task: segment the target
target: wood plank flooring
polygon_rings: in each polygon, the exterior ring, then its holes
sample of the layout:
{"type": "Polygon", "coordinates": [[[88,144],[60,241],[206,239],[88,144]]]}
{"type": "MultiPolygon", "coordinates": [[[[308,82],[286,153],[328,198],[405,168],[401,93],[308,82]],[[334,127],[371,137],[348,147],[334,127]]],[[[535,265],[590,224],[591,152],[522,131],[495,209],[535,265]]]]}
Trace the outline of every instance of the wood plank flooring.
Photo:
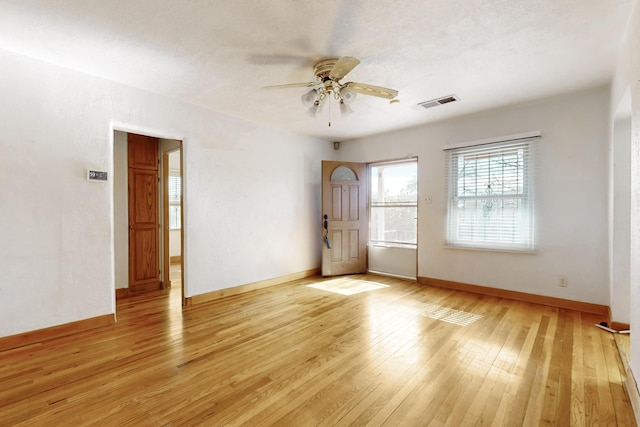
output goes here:
{"type": "Polygon", "coordinates": [[[116,325],[0,353],[0,425],[73,426],[89,425],[324,426],[441,426],[636,425],[630,404],[623,388],[624,372],[612,335],[593,326],[602,319],[588,314],[419,285],[408,281],[372,275],[359,275],[342,282],[314,277],[181,310],[178,286],[170,291],[118,301],[116,325]],[[308,286],[318,284],[347,294],[370,286],[374,289],[348,296],[308,286]]]}

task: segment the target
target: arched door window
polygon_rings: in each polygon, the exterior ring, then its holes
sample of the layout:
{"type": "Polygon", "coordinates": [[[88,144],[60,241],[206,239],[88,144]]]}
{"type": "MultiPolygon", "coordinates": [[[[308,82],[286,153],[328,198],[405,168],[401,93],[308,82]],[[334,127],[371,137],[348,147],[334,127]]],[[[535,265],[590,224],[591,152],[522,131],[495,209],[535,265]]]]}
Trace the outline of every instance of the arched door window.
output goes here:
{"type": "Polygon", "coordinates": [[[331,177],[331,181],[359,181],[354,171],[350,168],[346,166],[342,165],[333,170],[331,177]]]}

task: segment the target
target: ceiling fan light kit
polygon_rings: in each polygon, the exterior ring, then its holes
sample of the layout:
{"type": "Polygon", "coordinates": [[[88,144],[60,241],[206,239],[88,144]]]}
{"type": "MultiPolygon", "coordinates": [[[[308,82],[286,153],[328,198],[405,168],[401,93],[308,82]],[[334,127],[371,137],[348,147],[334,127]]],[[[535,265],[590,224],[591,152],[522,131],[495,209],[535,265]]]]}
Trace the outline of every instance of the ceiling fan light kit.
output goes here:
{"type": "Polygon", "coordinates": [[[301,97],[301,101],[303,105],[307,108],[311,108],[314,104],[317,94],[316,90],[314,89],[313,89],[308,92],[302,95],[301,97]]]}
{"type": "Polygon", "coordinates": [[[353,109],[346,103],[342,100],[339,105],[340,111],[342,116],[347,116],[353,113],[353,109]]]}
{"type": "Polygon", "coordinates": [[[325,103],[332,97],[337,101],[342,115],[346,116],[354,112],[350,106],[356,98],[357,93],[393,100],[398,94],[397,90],[362,83],[352,82],[341,83],[340,80],[355,68],[361,62],[355,58],[346,56],[341,58],[333,57],[323,59],[315,63],[313,69],[316,81],[310,82],[287,84],[271,86],[266,86],[265,89],[273,89],[307,87],[312,89],[301,96],[301,102],[308,109],[307,114],[314,117],[319,113],[325,103]]]}
{"type": "Polygon", "coordinates": [[[347,87],[343,87],[340,92],[341,98],[341,102],[347,105],[350,105],[356,99],[357,95],[357,93],[356,93],[347,87]]]}
{"type": "Polygon", "coordinates": [[[311,106],[307,111],[307,114],[310,116],[315,118],[318,113],[322,110],[323,104],[316,101],[311,106]]]}

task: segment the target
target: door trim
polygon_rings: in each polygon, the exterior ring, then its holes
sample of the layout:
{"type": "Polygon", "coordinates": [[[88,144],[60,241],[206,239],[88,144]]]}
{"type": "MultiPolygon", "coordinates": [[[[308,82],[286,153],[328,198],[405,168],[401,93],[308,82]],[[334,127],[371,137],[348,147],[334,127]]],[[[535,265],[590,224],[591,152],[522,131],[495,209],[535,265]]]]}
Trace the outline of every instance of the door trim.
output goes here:
{"type": "Polygon", "coordinates": [[[163,206],[163,271],[165,276],[166,288],[171,287],[170,272],[171,257],[170,256],[170,246],[169,209],[169,176],[170,172],[169,165],[169,154],[178,151],[180,155],[180,192],[181,196],[180,205],[180,245],[181,249],[179,262],[181,269],[181,304],[183,307],[187,305],[187,301],[184,290],[184,202],[183,159],[183,142],[180,140],[176,140],[180,143],[178,148],[163,152],[162,169],[163,206]]]}
{"type": "Polygon", "coordinates": [[[368,266],[368,254],[367,250],[368,234],[368,169],[366,163],[333,161],[323,160],[322,165],[322,216],[321,220],[322,228],[322,259],[321,268],[323,276],[332,276],[350,274],[366,273],[368,266]],[[337,173],[342,168],[342,173],[337,173]]]}
{"type": "MultiPolygon", "coordinates": [[[[185,289],[186,285],[185,278],[185,242],[186,238],[185,225],[185,197],[184,190],[186,185],[184,177],[185,165],[185,156],[184,151],[186,147],[183,136],[179,134],[173,133],[157,128],[151,128],[125,122],[112,121],[109,126],[109,131],[111,146],[111,170],[115,177],[116,147],[124,143],[124,148],[118,149],[126,151],[126,134],[131,133],[178,141],[180,142],[181,152],[180,160],[182,175],[181,183],[183,194],[181,205],[181,245],[183,249],[183,254],[181,262],[182,268],[182,304],[185,305],[185,289]],[[124,135],[124,140],[115,138],[117,134],[124,135]]],[[[117,281],[117,272],[124,266],[128,277],[128,235],[123,234],[125,229],[112,224],[111,229],[111,247],[115,249],[111,253],[112,277],[111,303],[114,314],[117,310],[116,299],[129,297],[129,281],[117,281]],[[126,254],[124,262],[118,262],[117,253],[126,254]],[[126,283],[126,287],[116,288],[119,283],[126,283]],[[122,251],[122,246],[126,241],[126,250],[122,251]]],[[[127,199],[123,201],[113,200],[112,205],[112,220],[115,216],[114,212],[119,209],[124,209],[127,218],[128,212],[127,199]]],[[[128,181],[128,163],[125,157],[123,180],[128,181]]],[[[116,192],[116,179],[110,179],[112,193],[116,192]]],[[[125,228],[128,229],[128,223],[125,228]]]]}
{"type": "Polygon", "coordinates": [[[419,179],[418,156],[414,156],[410,158],[393,159],[374,161],[367,163],[368,177],[368,186],[367,190],[368,206],[369,232],[371,232],[371,225],[372,195],[373,191],[372,184],[372,168],[383,166],[395,166],[412,163],[416,163],[416,176],[418,188],[418,197],[416,205],[416,242],[415,246],[410,246],[396,245],[392,243],[388,244],[381,243],[381,244],[372,243],[369,238],[367,242],[369,262],[368,260],[368,272],[393,277],[414,280],[418,277],[418,260],[420,229],[418,225],[420,214],[419,179]],[[394,252],[398,249],[403,252],[407,250],[413,250],[415,253],[415,257],[412,261],[415,271],[415,275],[406,275],[401,272],[397,272],[380,270],[375,269],[376,265],[373,265],[374,269],[371,269],[372,265],[371,259],[382,250],[394,252]]]}
{"type": "Polygon", "coordinates": [[[169,236],[170,234],[169,219],[169,155],[170,151],[162,152],[162,181],[163,199],[162,203],[163,209],[162,217],[163,256],[163,268],[164,276],[163,287],[164,289],[171,288],[172,286],[170,274],[170,249],[169,245],[170,241],[169,236]]]}

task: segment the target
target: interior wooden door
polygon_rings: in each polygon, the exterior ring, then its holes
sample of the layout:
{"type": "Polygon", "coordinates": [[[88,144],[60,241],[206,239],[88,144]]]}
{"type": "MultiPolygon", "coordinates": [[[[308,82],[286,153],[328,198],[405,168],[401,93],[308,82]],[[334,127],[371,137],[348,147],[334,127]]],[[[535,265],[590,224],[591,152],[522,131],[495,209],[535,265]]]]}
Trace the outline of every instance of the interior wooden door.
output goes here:
{"type": "Polygon", "coordinates": [[[143,290],[161,288],[159,264],[159,229],[158,184],[158,139],[140,135],[128,134],[128,177],[129,229],[129,288],[143,290]]]}
{"type": "Polygon", "coordinates": [[[366,202],[367,198],[367,169],[365,163],[322,161],[322,226],[323,230],[322,275],[326,276],[363,273],[367,272],[367,227],[368,227],[366,202]]]}

